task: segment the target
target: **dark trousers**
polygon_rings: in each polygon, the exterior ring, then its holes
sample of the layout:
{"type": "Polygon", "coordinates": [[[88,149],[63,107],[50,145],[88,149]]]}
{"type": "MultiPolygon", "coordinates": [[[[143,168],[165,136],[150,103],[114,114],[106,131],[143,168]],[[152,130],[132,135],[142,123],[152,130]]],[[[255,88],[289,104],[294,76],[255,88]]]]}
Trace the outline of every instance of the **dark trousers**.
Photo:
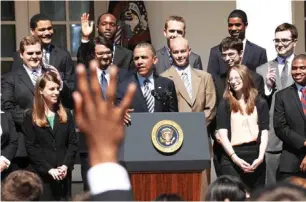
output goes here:
{"type": "Polygon", "coordinates": [[[81,169],[81,174],[83,182],[83,190],[88,192],[89,188],[87,177],[87,173],[90,167],[89,164],[89,158],[88,153],[87,153],[83,152],[85,153],[80,153],[80,157],[81,169]]]}
{"type": "Polygon", "coordinates": [[[10,166],[12,170],[12,171],[21,170],[25,170],[32,171],[30,164],[29,158],[27,157],[14,157],[12,161],[10,166]]]}
{"type": "MultiPolygon", "coordinates": [[[[235,176],[240,178],[244,184],[248,187],[250,191],[254,190],[256,188],[263,187],[265,184],[266,167],[265,160],[261,163],[253,173],[246,173],[231,160],[230,161],[229,157],[224,154],[222,163],[220,167],[221,168],[220,170],[222,175],[230,175],[235,176]]],[[[255,142],[251,142],[253,143],[248,143],[237,146],[233,146],[233,148],[236,153],[238,157],[246,161],[247,163],[252,164],[254,160],[258,158],[259,152],[259,146],[260,145],[255,142]]]]}
{"type": "Polygon", "coordinates": [[[215,141],[214,140],[213,149],[213,161],[215,169],[215,170],[217,177],[220,177],[222,175],[221,172],[221,158],[223,154],[223,149],[222,145],[218,143],[215,141]]]}

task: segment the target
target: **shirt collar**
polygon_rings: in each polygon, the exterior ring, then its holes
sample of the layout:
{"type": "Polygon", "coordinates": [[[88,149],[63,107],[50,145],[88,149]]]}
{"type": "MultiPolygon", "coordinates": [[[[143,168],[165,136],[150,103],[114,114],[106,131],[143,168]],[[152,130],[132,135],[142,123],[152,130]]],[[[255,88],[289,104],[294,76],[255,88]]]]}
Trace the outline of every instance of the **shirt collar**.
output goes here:
{"type": "Polygon", "coordinates": [[[295,84],[297,88],[298,92],[300,92],[302,88],[306,87],[304,86],[299,85],[301,84],[296,83],[295,84]]]}
{"type": "Polygon", "coordinates": [[[291,55],[285,58],[279,56],[278,55],[276,59],[277,59],[278,64],[284,64],[284,59],[288,61],[289,63],[293,63],[292,62],[295,56],[295,54],[291,54],[291,55]]]}
{"type": "Polygon", "coordinates": [[[51,44],[50,44],[45,48],[43,48],[43,52],[44,51],[50,52],[51,50],[51,44]]]}
{"type": "Polygon", "coordinates": [[[34,69],[35,71],[36,70],[38,74],[40,74],[42,70],[42,67],[40,66],[35,69],[30,68],[28,67],[24,64],[23,65],[23,66],[26,70],[27,72],[32,73],[34,69]]]}
{"type": "Polygon", "coordinates": [[[178,72],[182,72],[189,73],[191,70],[190,64],[188,64],[188,66],[184,68],[181,68],[175,65],[174,66],[178,72]]]}
{"type": "MultiPolygon", "coordinates": [[[[137,71],[137,76],[140,83],[141,84],[143,84],[145,79],[147,79],[147,78],[140,75],[139,74],[137,71]]],[[[149,81],[153,84],[153,80],[154,82],[153,77],[153,71],[152,74],[148,77],[149,81]]]]}
{"type": "Polygon", "coordinates": [[[97,75],[99,79],[103,70],[105,72],[105,74],[109,74],[109,68],[104,69],[106,70],[99,69],[101,68],[97,68],[97,75]]]}

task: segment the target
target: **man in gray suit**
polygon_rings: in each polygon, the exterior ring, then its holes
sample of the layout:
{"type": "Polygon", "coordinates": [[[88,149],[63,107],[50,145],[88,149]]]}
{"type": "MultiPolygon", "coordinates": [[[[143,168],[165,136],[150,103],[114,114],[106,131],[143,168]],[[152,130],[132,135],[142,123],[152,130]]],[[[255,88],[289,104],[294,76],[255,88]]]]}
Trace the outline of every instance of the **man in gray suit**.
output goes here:
{"type": "Polygon", "coordinates": [[[294,50],[296,46],[298,37],[298,32],[295,26],[291,24],[287,23],[283,23],[276,28],[275,33],[275,37],[274,41],[277,54],[277,58],[262,65],[255,70],[264,78],[265,86],[265,95],[268,101],[270,109],[270,122],[269,139],[268,146],[266,152],[266,184],[271,184],[276,183],[278,169],[279,165],[280,157],[282,150],[282,143],[280,139],[276,136],[273,126],[273,116],[275,97],[276,92],[289,86],[294,82],[291,75],[291,65],[294,58],[294,50]]]}
{"type": "MultiPolygon", "coordinates": [[[[170,53],[170,47],[169,49],[170,40],[175,38],[179,36],[185,37],[186,31],[186,26],[183,17],[177,16],[169,16],[166,20],[164,30],[164,36],[166,37],[167,41],[167,45],[157,51],[156,53],[158,60],[157,64],[155,65],[156,69],[156,72],[159,74],[170,68],[173,64],[173,60],[170,53]]],[[[192,52],[190,53],[189,59],[190,65],[195,68],[198,69],[202,70],[202,64],[200,56],[192,52]]]]}

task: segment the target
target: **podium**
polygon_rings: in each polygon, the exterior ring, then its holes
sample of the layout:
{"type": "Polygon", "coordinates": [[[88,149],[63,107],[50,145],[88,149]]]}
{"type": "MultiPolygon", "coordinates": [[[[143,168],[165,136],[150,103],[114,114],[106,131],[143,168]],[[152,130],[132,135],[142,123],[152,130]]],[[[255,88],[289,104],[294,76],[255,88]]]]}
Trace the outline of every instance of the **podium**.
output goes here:
{"type": "Polygon", "coordinates": [[[119,158],[124,164],[129,173],[135,200],[142,201],[152,200],[161,194],[165,193],[169,194],[173,193],[177,194],[187,201],[198,201],[203,198],[210,179],[210,152],[209,141],[206,128],[204,113],[131,113],[132,122],[130,126],[126,128],[126,134],[125,139],[119,153],[119,158]],[[179,150],[171,154],[163,153],[156,149],[152,143],[151,135],[153,127],[162,120],[171,120],[178,124],[181,128],[184,136],[182,145],[179,150]]]}

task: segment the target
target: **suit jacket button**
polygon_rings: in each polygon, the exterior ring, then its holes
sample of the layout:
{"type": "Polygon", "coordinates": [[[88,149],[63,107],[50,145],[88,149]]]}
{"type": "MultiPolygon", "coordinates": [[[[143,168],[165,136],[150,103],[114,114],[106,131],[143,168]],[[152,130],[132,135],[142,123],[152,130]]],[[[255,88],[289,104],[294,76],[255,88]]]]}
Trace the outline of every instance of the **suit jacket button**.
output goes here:
{"type": "Polygon", "coordinates": [[[56,151],[56,148],[54,148],[54,151],[56,151]]]}

